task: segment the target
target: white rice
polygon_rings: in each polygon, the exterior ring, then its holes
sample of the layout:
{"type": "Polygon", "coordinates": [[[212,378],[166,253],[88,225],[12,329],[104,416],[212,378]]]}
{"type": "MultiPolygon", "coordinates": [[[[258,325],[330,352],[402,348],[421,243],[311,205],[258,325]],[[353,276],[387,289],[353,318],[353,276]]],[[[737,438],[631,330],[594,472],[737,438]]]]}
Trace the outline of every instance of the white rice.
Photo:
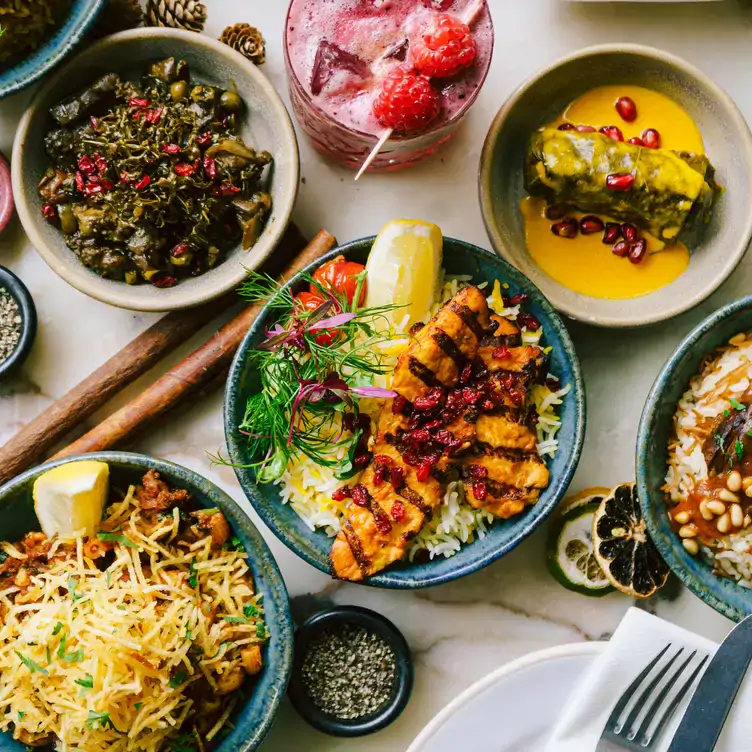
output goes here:
{"type": "MultiPolygon", "coordinates": [[[[741,333],[730,340],[728,346],[720,349],[706,361],[700,373],[691,380],[689,387],[680,400],[674,418],[674,434],[669,445],[669,464],[663,489],[671,503],[683,502],[698,482],[708,478],[709,471],[702,450],[702,445],[712,426],[712,420],[728,410],[733,410],[732,400],[739,401],[749,388],[752,377],[752,334],[741,333]]],[[[711,545],[702,545],[703,558],[720,574],[735,580],[744,587],[752,587],[752,526],[719,538],[711,545]]]]}
{"type": "MultiPolygon", "coordinates": [[[[340,523],[346,512],[349,501],[335,502],[330,495],[344,483],[335,477],[333,468],[319,465],[305,456],[297,456],[291,460],[285,472],[277,482],[282,503],[290,504],[311,530],[322,530],[332,537],[339,533],[340,523]]],[[[463,483],[454,482],[449,484],[441,506],[412,542],[406,556],[411,562],[419,550],[426,550],[431,559],[439,556],[450,557],[459,551],[462,545],[478,538],[483,538],[496,518],[486,510],[473,508],[465,499],[463,483]]],[[[535,385],[529,394],[538,414],[537,433],[539,454],[543,457],[552,457],[558,449],[557,433],[562,425],[557,410],[571,389],[570,384],[555,392],[545,385],[535,385]]],[[[400,355],[410,343],[410,337],[406,335],[407,315],[394,328],[393,337],[380,345],[385,364],[394,365],[400,355]]],[[[509,287],[496,281],[488,298],[489,305],[495,313],[515,321],[521,307],[504,308],[501,289],[509,287]]],[[[440,301],[431,312],[431,316],[472,279],[468,276],[455,276],[444,279],[440,301]]],[[[360,409],[377,419],[382,403],[376,400],[360,400],[360,409]]],[[[543,334],[542,328],[537,331],[522,330],[522,343],[537,346],[543,334]]],[[[374,377],[374,385],[389,387],[392,374],[374,377]]],[[[341,448],[332,455],[332,459],[343,459],[345,450],[341,448]]],[[[347,483],[358,482],[354,476],[347,483]]],[[[487,283],[478,286],[485,289],[487,283]]]]}

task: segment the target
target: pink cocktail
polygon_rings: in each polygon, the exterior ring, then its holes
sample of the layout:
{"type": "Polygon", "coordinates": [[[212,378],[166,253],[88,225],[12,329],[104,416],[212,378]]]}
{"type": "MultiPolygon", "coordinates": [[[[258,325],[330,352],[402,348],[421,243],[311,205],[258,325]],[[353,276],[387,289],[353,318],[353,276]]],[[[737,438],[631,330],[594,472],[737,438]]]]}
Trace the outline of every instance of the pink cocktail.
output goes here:
{"type": "Polygon", "coordinates": [[[425,30],[434,29],[442,13],[469,23],[475,54],[471,63],[451,76],[423,76],[430,82],[429,95],[435,98],[433,114],[425,125],[394,132],[373,163],[372,169],[389,169],[411,164],[432,154],[448,140],[476,98],[488,72],[493,50],[493,23],[486,3],[478,10],[476,0],[292,0],[288,13],[285,32],[285,54],[292,105],[300,126],[318,149],[345,166],[359,168],[385,130],[383,115],[380,120],[374,112],[374,103],[381,97],[387,80],[414,70],[415,57],[425,30]]]}

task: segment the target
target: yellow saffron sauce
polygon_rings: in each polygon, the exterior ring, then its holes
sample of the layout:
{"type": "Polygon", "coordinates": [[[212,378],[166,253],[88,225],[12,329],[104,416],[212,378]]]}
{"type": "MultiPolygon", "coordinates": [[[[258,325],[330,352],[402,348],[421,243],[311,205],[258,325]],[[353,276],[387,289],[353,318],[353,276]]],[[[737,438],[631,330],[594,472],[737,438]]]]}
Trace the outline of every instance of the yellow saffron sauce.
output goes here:
{"type": "MultiPolygon", "coordinates": [[[[643,233],[648,245],[648,255],[639,265],[612,254],[611,246],[602,243],[602,233],[579,235],[573,239],[557,237],[551,231],[552,221],[545,217],[545,203],[541,198],[527,197],[521,201],[521,213],[523,218],[528,251],[540,268],[558,282],[575,291],[592,297],[608,299],[634,298],[654,292],[678,278],[686,269],[690,260],[690,253],[684,244],[676,243],[663,250],[665,244],[650,235],[643,233]]],[[[573,102],[553,125],[566,121],[576,124],[585,124],[597,127],[615,125],[622,131],[625,140],[640,135],[646,128],[655,128],[661,135],[661,148],[704,154],[704,146],[700,132],[688,113],[672,100],[659,93],[638,86],[606,86],[591,90],[573,102]],[[633,99],[639,116],[632,123],[622,120],[615,108],[616,99],[626,95],[633,99]]],[[[582,212],[572,212],[567,216],[582,217],[582,212]]]]}

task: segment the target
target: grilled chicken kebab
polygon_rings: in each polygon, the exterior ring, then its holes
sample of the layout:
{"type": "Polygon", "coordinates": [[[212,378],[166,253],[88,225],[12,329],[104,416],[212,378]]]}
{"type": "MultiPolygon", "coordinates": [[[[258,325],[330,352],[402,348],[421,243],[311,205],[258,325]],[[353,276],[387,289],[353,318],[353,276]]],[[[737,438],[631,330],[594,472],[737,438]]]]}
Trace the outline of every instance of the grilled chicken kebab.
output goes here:
{"type": "Polygon", "coordinates": [[[422,325],[408,349],[398,359],[391,388],[399,395],[380,412],[371,465],[365,469],[356,485],[345,491],[352,500],[330,553],[331,572],[336,578],[358,581],[377,573],[403,556],[411,541],[443,501],[448,483],[461,478],[469,504],[505,519],[522,512],[526,505],[534,504],[549,482],[549,472],[536,450],[535,413],[526,407],[528,389],[545,378],[547,357],[538,346],[522,346],[520,330],[514,323],[492,313],[481,290],[470,285],[457,293],[426,325],[422,325]]]}

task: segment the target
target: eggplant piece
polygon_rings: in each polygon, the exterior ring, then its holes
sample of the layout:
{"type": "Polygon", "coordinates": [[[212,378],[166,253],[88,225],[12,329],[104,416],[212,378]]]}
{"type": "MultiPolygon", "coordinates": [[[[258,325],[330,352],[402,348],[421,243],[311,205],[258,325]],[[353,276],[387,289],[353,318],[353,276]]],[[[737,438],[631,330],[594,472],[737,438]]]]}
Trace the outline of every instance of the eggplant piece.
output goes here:
{"type": "Polygon", "coordinates": [[[41,198],[47,203],[55,205],[69,202],[70,198],[69,194],[65,189],[65,183],[68,178],[68,174],[58,169],[49,167],[38,185],[38,191],[41,198]]]}
{"type": "Polygon", "coordinates": [[[75,151],[76,147],[74,131],[67,128],[57,128],[49,131],[44,138],[45,150],[55,166],[63,168],[71,168],[75,165],[76,159],[75,151]]]}
{"type": "Polygon", "coordinates": [[[713,204],[720,190],[714,179],[714,170],[707,157],[661,149],[651,149],[617,141],[599,133],[571,131],[561,131],[555,128],[544,128],[533,136],[525,161],[525,187],[530,194],[543,197],[551,203],[570,205],[584,212],[600,214],[637,225],[667,243],[673,242],[696,218],[709,219],[713,204]],[[634,184],[621,191],[608,186],[608,176],[632,176],[634,184]]]}
{"type": "Polygon", "coordinates": [[[154,63],[148,68],[148,75],[165,83],[170,84],[176,81],[180,80],[188,82],[190,79],[190,67],[188,62],[181,59],[177,60],[173,57],[170,57],[154,63]]]}
{"type": "Polygon", "coordinates": [[[68,126],[97,111],[106,110],[109,105],[114,103],[117,89],[120,83],[120,77],[114,73],[109,73],[99,78],[92,84],[77,94],[50,108],[50,114],[57,123],[62,126],[68,126]]]}
{"type": "Polygon", "coordinates": [[[723,414],[717,419],[713,429],[705,439],[702,449],[709,470],[714,470],[719,473],[740,462],[752,447],[752,440],[748,434],[752,429],[752,404],[742,410],[733,410],[727,415],[723,414]]]}
{"type": "Polygon", "coordinates": [[[254,193],[250,199],[237,198],[232,201],[232,205],[236,209],[238,224],[243,233],[242,246],[243,250],[247,251],[255,245],[264,227],[266,219],[272,206],[272,198],[270,193],[259,191],[254,193]]]}

